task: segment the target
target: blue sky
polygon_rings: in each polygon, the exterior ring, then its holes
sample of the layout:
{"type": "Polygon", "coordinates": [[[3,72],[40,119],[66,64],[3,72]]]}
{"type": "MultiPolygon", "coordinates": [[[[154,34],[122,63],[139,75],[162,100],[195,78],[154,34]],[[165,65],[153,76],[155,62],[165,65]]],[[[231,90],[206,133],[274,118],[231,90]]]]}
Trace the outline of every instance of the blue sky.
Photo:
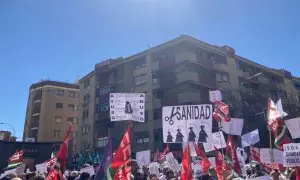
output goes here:
{"type": "MultiPolygon", "coordinates": [[[[95,64],[107,58],[113,58],[121,56],[125,57],[146,49],[149,45],[153,46],[159,44],[183,34],[189,35],[211,44],[222,45],[226,44],[235,48],[237,54],[273,68],[283,68],[289,70],[296,76],[300,76],[300,60],[298,54],[300,50],[300,1],[248,0],[228,0],[224,1],[206,0],[108,0],[91,0],[87,1],[77,0],[0,0],[0,79],[1,83],[0,94],[0,121],[8,122],[14,126],[18,137],[22,137],[29,88],[30,84],[48,78],[55,80],[72,82],[92,70],[95,64]]],[[[0,129],[11,130],[8,126],[0,125],[0,129]]]]}

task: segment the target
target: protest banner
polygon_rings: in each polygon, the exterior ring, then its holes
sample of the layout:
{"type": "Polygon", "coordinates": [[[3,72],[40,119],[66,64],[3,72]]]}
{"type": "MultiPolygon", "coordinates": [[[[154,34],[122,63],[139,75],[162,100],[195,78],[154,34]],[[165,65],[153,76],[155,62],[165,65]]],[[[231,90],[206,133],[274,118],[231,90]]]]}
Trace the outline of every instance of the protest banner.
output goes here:
{"type": "Polygon", "coordinates": [[[150,150],[146,150],[144,151],[140,151],[136,153],[136,158],[137,162],[140,167],[150,164],[151,160],[150,159],[150,154],[151,154],[150,150]]]}
{"type": "Polygon", "coordinates": [[[173,155],[173,153],[171,152],[167,154],[166,157],[166,161],[169,167],[174,170],[177,171],[181,169],[178,162],[173,155]]]}
{"type": "Polygon", "coordinates": [[[221,101],[222,99],[222,95],[220,90],[217,90],[213,91],[209,91],[210,102],[212,102],[221,101]]]}
{"type": "Polygon", "coordinates": [[[47,173],[47,162],[43,162],[45,163],[37,164],[36,167],[36,171],[40,172],[41,173],[47,173]]]}
{"type": "Polygon", "coordinates": [[[231,121],[230,122],[222,121],[221,122],[222,131],[228,134],[233,135],[241,136],[243,127],[244,119],[235,118],[231,118],[231,121]]]}
{"type": "Polygon", "coordinates": [[[242,146],[242,147],[246,147],[252,145],[253,145],[258,142],[260,141],[259,133],[258,129],[257,129],[253,131],[248,133],[241,136],[242,146]]]}
{"type": "Polygon", "coordinates": [[[90,175],[94,174],[94,170],[93,166],[90,166],[80,169],[80,173],[85,172],[90,174],[90,175]]]}
{"type": "Polygon", "coordinates": [[[248,156],[244,149],[243,148],[237,147],[236,152],[237,150],[237,154],[238,152],[244,159],[244,161],[246,161],[248,157],[248,156]]]}
{"type": "Polygon", "coordinates": [[[165,143],[172,143],[193,142],[197,142],[201,143],[208,142],[212,141],[211,136],[212,138],[212,105],[206,104],[200,105],[193,105],[171,106],[163,107],[162,117],[163,125],[163,138],[165,143]]]}
{"type": "Polygon", "coordinates": [[[249,178],[249,180],[272,180],[271,176],[267,175],[266,176],[262,176],[254,178],[249,178]]]}
{"type": "Polygon", "coordinates": [[[293,139],[300,138],[300,130],[299,132],[300,126],[300,117],[296,118],[295,118],[287,120],[284,121],[286,125],[287,126],[290,133],[293,139]]]}
{"type": "Polygon", "coordinates": [[[118,121],[131,120],[139,122],[144,122],[145,120],[145,94],[143,93],[110,93],[110,115],[111,121],[118,121]]]}
{"type": "Polygon", "coordinates": [[[284,150],[283,157],[284,161],[283,166],[286,167],[295,167],[300,166],[300,143],[290,143],[288,144],[284,144],[283,146],[284,150]]]}
{"type": "Polygon", "coordinates": [[[225,148],[227,145],[225,141],[225,139],[223,133],[224,132],[214,132],[216,133],[212,133],[212,141],[213,139],[212,143],[203,143],[203,145],[205,152],[209,152],[215,150],[215,148],[220,149],[225,148]]]}
{"type": "Polygon", "coordinates": [[[150,174],[156,174],[157,176],[158,177],[159,177],[159,173],[160,175],[159,170],[159,163],[155,162],[153,162],[149,164],[149,170],[150,174]]]}
{"type": "Polygon", "coordinates": [[[5,171],[2,175],[1,173],[0,179],[1,179],[7,175],[10,174],[15,174],[16,172],[16,168],[14,169],[9,170],[5,171]]]}

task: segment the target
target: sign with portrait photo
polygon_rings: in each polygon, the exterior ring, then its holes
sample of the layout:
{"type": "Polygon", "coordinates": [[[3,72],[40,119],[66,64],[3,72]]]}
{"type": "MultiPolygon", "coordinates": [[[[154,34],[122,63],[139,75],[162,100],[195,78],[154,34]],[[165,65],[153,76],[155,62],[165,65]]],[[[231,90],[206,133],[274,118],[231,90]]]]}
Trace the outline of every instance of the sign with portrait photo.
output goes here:
{"type": "Polygon", "coordinates": [[[191,105],[171,106],[163,107],[162,115],[163,129],[163,138],[165,143],[175,143],[190,142],[194,142],[203,143],[212,141],[212,105],[208,104],[202,104],[200,105],[191,105]]]}
{"type": "Polygon", "coordinates": [[[144,122],[145,120],[145,94],[143,93],[110,93],[110,117],[111,121],[119,121],[130,120],[140,122],[144,122]]]}

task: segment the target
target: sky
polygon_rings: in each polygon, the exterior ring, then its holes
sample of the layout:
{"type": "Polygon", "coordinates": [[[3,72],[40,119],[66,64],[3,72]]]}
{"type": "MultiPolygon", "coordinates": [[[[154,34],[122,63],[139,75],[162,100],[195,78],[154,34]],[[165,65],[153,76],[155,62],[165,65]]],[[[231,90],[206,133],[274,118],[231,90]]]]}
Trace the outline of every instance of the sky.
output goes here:
{"type": "MultiPolygon", "coordinates": [[[[228,45],[234,48],[237,54],[261,64],[274,68],[282,68],[291,72],[295,76],[300,76],[300,60],[298,54],[300,50],[300,1],[294,0],[286,1],[262,0],[228,0],[224,1],[214,0],[91,0],[87,1],[79,0],[0,0],[0,79],[1,83],[0,94],[0,122],[10,123],[14,128],[17,136],[22,138],[29,90],[30,85],[44,79],[72,82],[83,76],[92,70],[95,64],[109,58],[126,57],[184,34],[211,44],[222,45],[228,45]]],[[[0,125],[0,129],[11,130],[8,125],[0,125]]]]}

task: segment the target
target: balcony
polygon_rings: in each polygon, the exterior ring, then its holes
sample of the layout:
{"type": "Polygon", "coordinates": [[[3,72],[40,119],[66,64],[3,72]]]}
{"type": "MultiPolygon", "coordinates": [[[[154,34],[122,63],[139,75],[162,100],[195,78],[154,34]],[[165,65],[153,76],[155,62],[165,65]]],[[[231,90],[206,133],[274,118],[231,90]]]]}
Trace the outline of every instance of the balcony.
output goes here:
{"type": "Polygon", "coordinates": [[[181,53],[175,54],[175,63],[179,63],[187,60],[192,62],[197,63],[197,55],[195,53],[189,52],[185,52],[181,53]]]}
{"type": "Polygon", "coordinates": [[[133,71],[133,75],[134,77],[142,75],[147,73],[148,71],[148,69],[146,65],[145,66],[138,68],[134,69],[133,71]]]}
{"type": "Polygon", "coordinates": [[[178,104],[180,104],[192,102],[200,102],[201,100],[201,96],[199,92],[184,92],[177,94],[178,100],[178,104]]]}
{"type": "Polygon", "coordinates": [[[226,90],[232,89],[231,85],[229,81],[220,81],[218,82],[217,83],[217,87],[220,89],[228,89],[226,90]]]}
{"type": "Polygon", "coordinates": [[[177,83],[180,83],[186,81],[190,81],[199,82],[199,77],[198,73],[194,72],[185,71],[183,72],[177,73],[176,76],[177,79],[176,80],[177,83]]]}
{"type": "Polygon", "coordinates": [[[216,69],[222,71],[228,71],[228,65],[226,64],[218,63],[214,63],[213,65],[214,69],[216,69]]]}
{"type": "Polygon", "coordinates": [[[40,90],[36,91],[36,93],[34,95],[33,100],[34,102],[41,101],[42,97],[42,90],[40,90]]]}
{"type": "Polygon", "coordinates": [[[238,75],[241,77],[246,78],[250,77],[250,73],[249,72],[239,71],[238,75]]]}

